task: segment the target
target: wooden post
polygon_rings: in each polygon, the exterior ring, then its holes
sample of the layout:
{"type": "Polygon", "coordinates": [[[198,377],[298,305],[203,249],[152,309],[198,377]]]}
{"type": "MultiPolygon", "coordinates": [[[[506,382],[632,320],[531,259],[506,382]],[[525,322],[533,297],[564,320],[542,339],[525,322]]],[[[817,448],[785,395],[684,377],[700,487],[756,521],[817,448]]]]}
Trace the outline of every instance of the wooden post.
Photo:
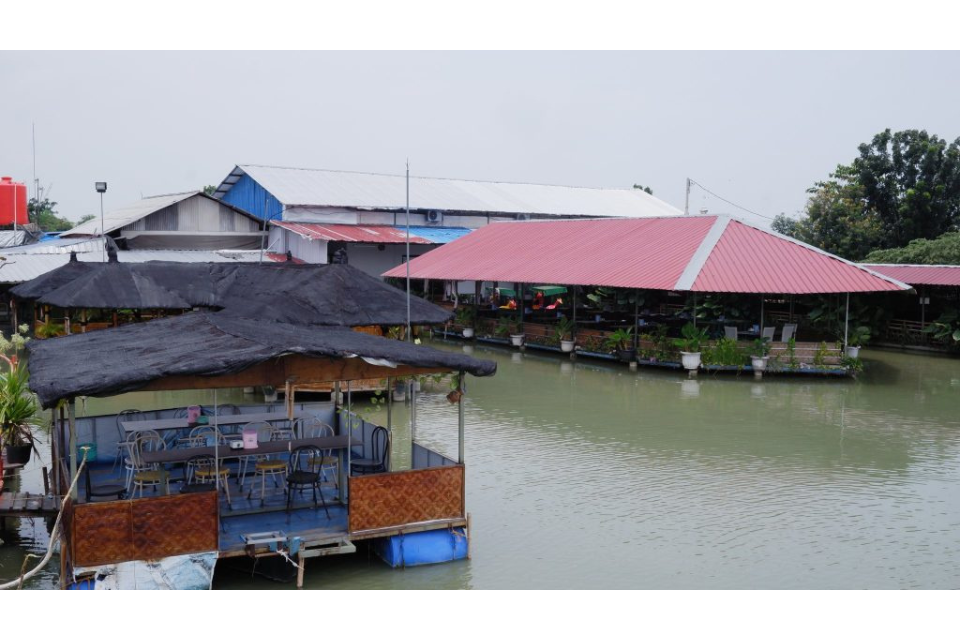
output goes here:
{"type": "Polygon", "coordinates": [[[305,557],[300,553],[298,561],[297,582],[297,588],[302,589],[304,580],[305,566],[305,557]]]}
{"type": "MultiPolygon", "coordinates": [[[[69,448],[69,464],[70,476],[68,486],[76,475],[77,471],[76,448],[76,444],[75,399],[71,397],[68,403],[69,435],[69,440],[68,444],[69,448]]],[[[74,486],[71,496],[74,501],[78,496],[77,488],[74,486]]]]}
{"type": "Polygon", "coordinates": [[[458,462],[464,465],[465,439],[465,399],[464,394],[465,388],[464,381],[465,375],[463,370],[459,371],[458,388],[460,395],[458,406],[458,462]]]}
{"type": "Polygon", "coordinates": [[[87,328],[87,322],[86,309],[81,309],[81,333],[85,333],[87,328]]]}
{"type": "Polygon", "coordinates": [[[524,292],[525,283],[519,283],[519,286],[517,290],[518,296],[518,308],[520,316],[519,323],[519,333],[524,333],[524,315],[525,307],[524,292]]]}
{"type": "Polygon", "coordinates": [[[476,338],[477,332],[477,324],[479,313],[482,281],[476,281],[475,284],[474,315],[473,320],[474,338],[476,338]]]}
{"type": "Polygon", "coordinates": [[[634,323],[633,326],[633,346],[634,350],[638,350],[639,340],[639,330],[638,326],[639,318],[639,289],[637,289],[635,295],[634,323]]]}

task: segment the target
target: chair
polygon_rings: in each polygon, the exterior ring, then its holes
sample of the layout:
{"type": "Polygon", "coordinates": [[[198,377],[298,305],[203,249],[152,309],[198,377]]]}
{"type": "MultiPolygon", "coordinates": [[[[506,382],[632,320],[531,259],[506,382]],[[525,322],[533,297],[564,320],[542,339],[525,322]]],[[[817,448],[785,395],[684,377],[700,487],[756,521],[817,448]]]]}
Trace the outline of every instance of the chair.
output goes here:
{"type": "Polygon", "coordinates": [[[318,507],[318,493],[319,495],[319,502],[323,507],[328,519],[331,517],[320,485],[321,472],[311,470],[313,466],[313,461],[322,456],[322,452],[318,447],[311,445],[304,445],[293,449],[288,462],[286,479],[287,491],[287,501],[286,505],[288,512],[292,504],[294,490],[299,489],[301,493],[304,487],[312,487],[314,505],[318,507]]]}
{"type": "Polygon", "coordinates": [[[730,340],[736,341],[738,338],[738,331],[736,326],[724,326],[724,338],[730,340]]]}
{"type": "Polygon", "coordinates": [[[184,489],[187,487],[201,485],[216,487],[218,474],[219,476],[219,484],[223,489],[228,505],[232,507],[228,481],[230,472],[229,468],[222,464],[217,468],[215,456],[207,454],[199,454],[188,459],[186,465],[186,473],[184,483],[181,489],[181,493],[198,492],[202,489],[184,489]]]}
{"type": "Polygon", "coordinates": [[[117,451],[112,469],[116,469],[117,465],[122,461],[125,453],[129,453],[129,444],[135,436],[135,431],[128,434],[121,424],[121,422],[139,420],[142,418],[142,411],[135,409],[126,409],[117,414],[116,421],[116,425],[118,433],[118,442],[117,451]]]}
{"type": "MultiPolygon", "coordinates": [[[[260,502],[263,506],[265,499],[266,480],[268,476],[273,478],[275,486],[279,487],[278,478],[282,478],[286,474],[288,463],[282,459],[281,454],[268,454],[257,458],[254,467],[254,485],[258,477],[260,481],[260,502]]],[[[292,433],[286,430],[278,430],[268,424],[258,429],[258,442],[272,442],[293,440],[292,433]]],[[[252,498],[253,484],[247,495],[248,500],[252,498]]],[[[244,478],[246,474],[246,465],[243,472],[244,478]]],[[[243,486],[243,479],[241,479],[240,485],[243,486]]]]}
{"type": "Polygon", "coordinates": [[[772,343],[774,339],[775,331],[775,326],[771,326],[762,328],[761,336],[762,340],[767,341],[772,343]]]}
{"type": "Polygon", "coordinates": [[[241,413],[239,409],[236,405],[230,404],[224,404],[218,406],[216,410],[216,415],[221,416],[229,416],[240,415],[241,413]]]}
{"type": "Polygon", "coordinates": [[[87,502],[92,502],[94,497],[108,497],[115,496],[118,500],[123,498],[128,490],[125,485],[111,483],[107,484],[93,485],[91,478],[91,473],[89,463],[84,468],[85,493],[87,502]]]}
{"type": "MultiPolygon", "coordinates": [[[[328,482],[327,477],[328,472],[332,474],[334,486],[339,490],[339,478],[340,458],[334,454],[332,449],[321,450],[321,455],[317,458],[313,460],[314,467],[319,467],[319,471],[321,475],[321,482],[328,482]]],[[[333,437],[335,434],[332,426],[319,422],[311,426],[308,432],[308,437],[333,437]]]]}
{"type": "Polygon", "coordinates": [[[389,433],[386,428],[379,426],[374,429],[371,438],[371,444],[372,458],[363,458],[355,460],[351,460],[351,474],[358,475],[364,475],[385,472],[389,470],[390,447],[390,441],[389,433]]]}
{"type": "Polygon", "coordinates": [[[166,492],[169,493],[169,473],[158,465],[145,463],[142,458],[142,453],[150,451],[161,451],[166,449],[166,443],[156,431],[149,430],[139,433],[132,448],[133,458],[132,482],[133,486],[131,497],[135,497],[138,487],[142,498],[144,488],[151,487],[155,490],[162,484],[165,488],[166,492]]]}
{"type": "Polygon", "coordinates": [[[783,327],[781,337],[781,342],[787,342],[794,337],[797,329],[797,324],[785,324],[783,327]]]}

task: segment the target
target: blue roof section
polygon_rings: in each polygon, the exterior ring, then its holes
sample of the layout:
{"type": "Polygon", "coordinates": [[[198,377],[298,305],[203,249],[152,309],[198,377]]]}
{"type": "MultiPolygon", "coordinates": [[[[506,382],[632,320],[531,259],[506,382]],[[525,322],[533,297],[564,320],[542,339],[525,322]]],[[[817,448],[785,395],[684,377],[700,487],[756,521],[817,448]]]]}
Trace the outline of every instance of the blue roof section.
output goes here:
{"type": "MultiPolygon", "coordinates": [[[[456,227],[434,227],[410,226],[410,234],[424,238],[434,244],[445,244],[453,241],[466,235],[473,229],[456,227]]],[[[403,231],[406,231],[406,226],[397,225],[396,228],[403,231]]]]}

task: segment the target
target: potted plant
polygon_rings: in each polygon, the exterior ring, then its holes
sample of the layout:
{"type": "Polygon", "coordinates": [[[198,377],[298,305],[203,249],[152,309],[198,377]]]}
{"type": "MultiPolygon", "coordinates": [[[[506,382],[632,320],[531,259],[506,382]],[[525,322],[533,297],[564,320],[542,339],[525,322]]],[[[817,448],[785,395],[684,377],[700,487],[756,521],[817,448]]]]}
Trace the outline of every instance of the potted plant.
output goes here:
{"type": "Polygon", "coordinates": [[[681,331],[681,338],[674,339],[674,345],[680,349],[682,365],[686,369],[693,372],[699,368],[701,361],[701,350],[703,345],[707,340],[707,333],[705,329],[697,329],[692,322],[686,324],[681,331]]]}
{"type": "Polygon", "coordinates": [[[763,338],[757,338],[754,342],[750,352],[751,360],[751,365],[754,371],[762,372],[766,369],[769,358],[771,347],[769,343],[769,339],[763,338]]]}
{"type": "Polygon", "coordinates": [[[455,317],[456,322],[462,329],[462,334],[464,338],[472,338],[474,335],[474,327],[475,309],[471,306],[459,306],[456,312],[455,317]]]}
{"type": "Polygon", "coordinates": [[[846,352],[847,357],[854,359],[858,358],[860,349],[871,338],[869,328],[865,326],[857,326],[848,337],[846,352]]]}
{"type": "Polygon", "coordinates": [[[556,337],[559,342],[560,346],[562,352],[569,353],[573,351],[575,346],[575,342],[572,338],[572,334],[576,324],[570,319],[565,317],[560,319],[556,327],[556,337]]]}
{"type": "Polygon", "coordinates": [[[32,427],[41,425],[38,415],[39,405],[35,395],[28,388],[28,375],[24,367],[18,363],[10,366],[9,370],[0,374],[0,433],[7,464],[25,464],[29,461],[31,453],[35,448],[35,438],[32,427]]]}
{"type": "Polygon", "coordinates": [[[502,317],[499,321],[495,330],[495,335],[499,337],[509,337],[513,346],[521,346],[523,343],[524,334],[520,333],[518,323],[509,317],[502,317]]]}
{"type": "Polygon", "coordinates": [[[632,346],[633,328],[620,328],[613,332],[606,340],[605,344],[608,349],[615,351],[620,361],[625,362],[630,362],[634,360],[636,356],[636,349],[632,346]]]}

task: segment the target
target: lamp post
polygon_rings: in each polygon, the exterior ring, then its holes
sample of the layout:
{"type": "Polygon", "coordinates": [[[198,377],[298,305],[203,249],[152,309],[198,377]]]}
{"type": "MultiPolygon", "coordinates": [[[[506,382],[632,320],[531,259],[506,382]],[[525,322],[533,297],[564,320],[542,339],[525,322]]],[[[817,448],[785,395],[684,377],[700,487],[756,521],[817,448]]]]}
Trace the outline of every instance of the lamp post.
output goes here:
{"type": "Polygon", "coordinates": [[[107,182],[95,182],[95,186],[96,190],[100,195],[101,230],[101,235],[103,239],[102,254],[102,261],[106,262],[105,252],[106,242],[104,224],[103,201],[103,195],[107,190],[107,182]]]}

